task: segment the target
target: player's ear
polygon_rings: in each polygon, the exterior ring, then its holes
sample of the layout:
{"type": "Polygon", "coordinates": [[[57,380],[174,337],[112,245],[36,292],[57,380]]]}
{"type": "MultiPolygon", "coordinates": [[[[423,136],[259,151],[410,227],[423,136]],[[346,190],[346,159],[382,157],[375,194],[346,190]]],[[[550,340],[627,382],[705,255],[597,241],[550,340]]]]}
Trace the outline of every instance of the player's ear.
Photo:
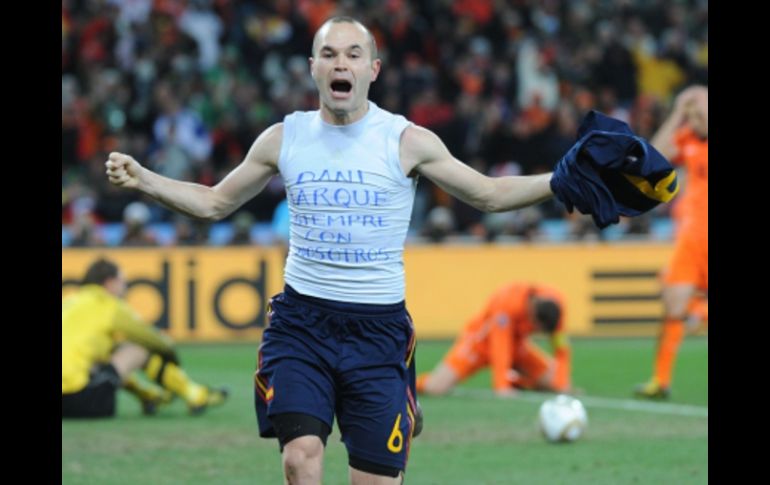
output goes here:
{"type": "Polygon", "coordinates": [[[374,82],[377,78],[380,72],[381,68],[381,63],[382,63],[381,59],[377,58],[372,61],[372,69],[373,73],[372,78],[372,82],[374,82]]]}

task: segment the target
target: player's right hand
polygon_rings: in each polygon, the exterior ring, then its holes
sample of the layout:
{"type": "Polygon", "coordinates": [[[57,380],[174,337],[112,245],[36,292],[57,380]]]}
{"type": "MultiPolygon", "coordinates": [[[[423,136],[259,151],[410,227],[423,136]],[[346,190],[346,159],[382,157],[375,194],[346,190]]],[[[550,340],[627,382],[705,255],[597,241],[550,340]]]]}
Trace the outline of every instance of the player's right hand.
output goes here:
{"type": "Polygon", "coordinates": [[[142,166],[134,159],[128,155],[116,152],[111,152],[106,163],[106,173],[110,182],[117,186],[127,188],[137,188],[139,184],[139,174],[142,166]]]}

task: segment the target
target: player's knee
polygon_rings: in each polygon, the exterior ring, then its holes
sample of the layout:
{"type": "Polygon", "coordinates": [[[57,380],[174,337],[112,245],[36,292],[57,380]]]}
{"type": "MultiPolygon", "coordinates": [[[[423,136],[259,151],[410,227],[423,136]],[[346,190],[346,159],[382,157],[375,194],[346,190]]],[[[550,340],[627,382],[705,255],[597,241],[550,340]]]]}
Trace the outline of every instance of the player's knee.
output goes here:
{"type": "Polygon", "coordinates": [[[683,300],[678,298],[671,298],[669,299],[664,299],[664,307],[665,317],[669,319],[682,319],[686,318],[687,314],[687,299],[683,300]]]}
{"type": "Polygon", "coordinates": [[[135,370],[140,369],[149,356],[149,351],[139,345],[128,342],[119,345],[113,353],[110,360],[111,363],[123,380],[126,379],[129,374],[135,370]]]}
{"type": "Polygon", "coordinates": [[[282,460],[287,477],[313,475],[316,471],[320,471],[320,465],[322,461],[324,446],[320,439],[316,436],[307,435],[296,438],[285,444],[282,454],[282,460]]]}
{"type": "Polygon", "coordinates": [[[690,298],[689,294],[685,292],[672,290],[664,290],[663,295],[663,303],[665,315],[667,318],[680,319],[684,319],[687,314],[687,309],[690,298]]]}
{"type": "Polygon", "coordinates": [[[316,453],[322,453],[331,430],[330,426],[316,417],[300,413],[286,413],[276,415],[271,417],[271,422],[279,442],[280,447],[282,454],[290,444],[292,449],[298,449],[309,455],[316,453]]]}
{"type": "Polygon", "coordinates": [[[350,483],[357,484],[392,484],[401,483],[403,476],[403,469],[386,465],[384,465],[363,459],[350,454],[349,458],[350,474],[352,479],[350,483]]]}

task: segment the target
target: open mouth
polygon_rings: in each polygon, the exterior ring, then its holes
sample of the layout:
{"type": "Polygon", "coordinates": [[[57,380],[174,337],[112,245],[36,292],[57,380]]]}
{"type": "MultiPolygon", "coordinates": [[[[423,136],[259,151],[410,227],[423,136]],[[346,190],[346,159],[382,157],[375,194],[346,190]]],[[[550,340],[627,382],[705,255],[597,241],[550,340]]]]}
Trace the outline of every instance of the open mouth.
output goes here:
{"type": "Polygon", "coordinates": [[[352,85],[349,81],[341,80],[335,80],[330,84],[332,95],[335,97],[346,97],[350,93],[352,89],[352,85]]]}

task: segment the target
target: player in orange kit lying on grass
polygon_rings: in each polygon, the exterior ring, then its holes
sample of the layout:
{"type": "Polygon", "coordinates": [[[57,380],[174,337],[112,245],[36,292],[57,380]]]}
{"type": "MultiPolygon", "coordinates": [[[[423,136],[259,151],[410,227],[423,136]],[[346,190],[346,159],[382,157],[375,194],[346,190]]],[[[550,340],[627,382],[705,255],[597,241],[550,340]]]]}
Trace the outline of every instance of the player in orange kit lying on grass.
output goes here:
{"type": "Polygon", "coordinates": [[[570,391],[571,350],[564,329],[564,299],[559,290],[543,285],[514,282],[501,287],[493,294],[483,311],[468,322],[450,350],[433,371],[421,374],[417,380],[417,392],[432,395],[442,395],[447,393],[457,384],[487,366],[491,368],[492,386],[497,395],[511,396],[516,394],[516,389],[533,389],[566,392],[570,391]],[[530,340],[530,335],[539,331],[549,334],[554,356],[549,356],[530,340]]]}

